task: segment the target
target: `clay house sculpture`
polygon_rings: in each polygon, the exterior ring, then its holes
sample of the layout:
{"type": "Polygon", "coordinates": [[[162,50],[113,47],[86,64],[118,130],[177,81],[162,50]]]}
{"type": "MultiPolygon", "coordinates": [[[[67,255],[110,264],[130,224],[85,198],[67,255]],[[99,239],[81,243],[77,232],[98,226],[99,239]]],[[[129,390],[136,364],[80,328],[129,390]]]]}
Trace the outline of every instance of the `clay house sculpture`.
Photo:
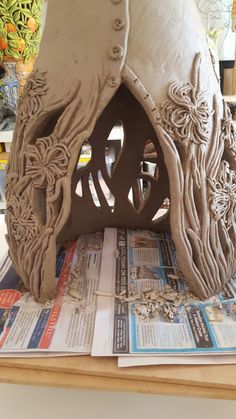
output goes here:
{"type": "Polygon", "coordinates": [[[236,147],[235,132],[229,111],[222,97],[194,0],[78,0],[74,2],[50,0],[39,56],[20,100],[7,178],[7,220],[9,252],[17,272],[37,300],[44,301],[55,294],[55,267],[57,242],[73,238],[82,233],[95,231],[108,226],[170,230],[176,247],[180,267],[192,290],[199,298],[207,298],[213,295],[229,281],[236,269],[236,147]],[[124,144],[110,174],[105,161],[105,149],[108,136],[117,121],[121,121],[125,132],[124,144]],[[156,146],[157,166],[153,176],[140,170],[147,138],[156,146]],[[84,168],[76,168],[81,148],[87,140],[92,150],[91,160],[84,168]],[[114,207],[110,207],[104,195],[100,182],[101,177],[114,198],[114,207]],[[167,197],[171,206],[164,217],[154,218],[167,197]],[[89,186],[92,179],[101,207],[95,206],[89,186]],[[140,194],[140,180],[145,180],[149,189],[144,199],[140,194]],[[77,184],[81,183],[81,195],[76,193],[77,184]],[[133,202],[128,198],[132,189],[133,202]]]}

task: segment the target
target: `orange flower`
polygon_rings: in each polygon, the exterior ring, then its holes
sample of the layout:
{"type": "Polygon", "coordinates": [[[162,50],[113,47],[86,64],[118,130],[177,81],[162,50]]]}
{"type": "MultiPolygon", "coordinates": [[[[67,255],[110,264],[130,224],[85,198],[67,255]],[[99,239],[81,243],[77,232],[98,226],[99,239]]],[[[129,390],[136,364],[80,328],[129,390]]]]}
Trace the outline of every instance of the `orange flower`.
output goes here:
{"type": "Polygon", "coordinates": [[[6,27],[7,32],[17,32],[17,30],[16,26],[11,23],[7,23],[5,27],[6,27]]]}
{"type": "Polygon", "coordinates": [[[18,46],[17,51],[21,52],[24,51],[25,47],[25,41],[23,39],[19,39],[18,44],[18,46]]]}
{"type": "Polygon", "coordinates": [[[27,27],[33,32],[35,32],[37,29],[37,25],[38,27],[36,20],[32,17],[30,17],[27,22],[27,27]]]}
{"type": "Polygon", "coordinates": [[[1,37],[0,38],[0,50],[6,50],[8,47],[8,45],[6,41],[1,37]]]}

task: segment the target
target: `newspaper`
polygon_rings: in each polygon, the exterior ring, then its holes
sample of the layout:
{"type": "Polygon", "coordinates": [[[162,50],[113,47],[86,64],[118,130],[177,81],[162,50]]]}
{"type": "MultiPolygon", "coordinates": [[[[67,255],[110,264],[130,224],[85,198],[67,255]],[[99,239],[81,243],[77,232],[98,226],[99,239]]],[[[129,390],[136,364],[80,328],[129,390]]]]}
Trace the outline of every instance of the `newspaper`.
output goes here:
{"type": "Polygon", "coordinates": [[[0,267],[0,356],[16,353],[16,355],[39,353],[61,354],[87,354],[91,352],[96,305],[96,298],[95,291],[98,285],[100,271],[103,237],[101,233],[93,235],[85,235],[58,250],[56,268],[57,294],[55,299],[44,304],[37,303],[29,292],[27,292],[12,266],[9,258],[5,257],[0,267]]]}
{"type": "Polygon", "coordinates": [[[228,354],[226,355],[220,354],[222,355],[218,355],[208,356],[210,355],[197,356],[193,355],[183,356],[160,355],[156,356],[134,356],[130,357],[124,356],[118,356],[118,367],[148,366],[153,365],[199,365],[217,365],[236,364],[236,355],[232,355],[228,354]]]}
{"type": "MultiPolygon", "coordinates": [[[[92,352],[93,356],[108,356],[117,355],[130,356],[158,355],[195,355],[236,354],[236,278],[232,279],[222,292],[215,297],[204,302],[196,300],[189,292],[186,282],[182,276],[178,266],[174,244],[168,234],[137,230],[113,229],[109,228],[105,230],[99,291],[100,295],[98,299],[92,352]],[[137,302],[130,301],[129,297],[142,292],[147,288],[164,294],[168,287],[168,291],[177,292],[181,303],[175,307],[175,315],[171,322],[159,313],[152,318],[144,318],[137,314],[137,302]],[[122,300],[121,295],[127,297],[122,300]]],[[[145,308],[145,304],[138,302],[142,312],[145,308]]]]}

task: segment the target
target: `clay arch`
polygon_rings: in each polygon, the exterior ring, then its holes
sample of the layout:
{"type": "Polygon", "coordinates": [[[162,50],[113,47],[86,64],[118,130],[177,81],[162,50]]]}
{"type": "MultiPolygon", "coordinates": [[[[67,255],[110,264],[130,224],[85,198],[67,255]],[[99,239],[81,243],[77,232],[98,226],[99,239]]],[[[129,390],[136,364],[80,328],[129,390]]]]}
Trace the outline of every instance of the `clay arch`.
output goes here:
{"type": "Polygon", "coordinates": [[[169,229],[169,215],[154,219],[165,199],[169,197],[169,180],[160,145],[154,129],[143,107],[135,98],[128,88],[122,83],[98,119],[87,143],[91,146],[92,157],[86,166],[78,169],[75,165],[72,177],[71,191],[72,199],[70,214],[59,236],[59,240],[64,240],[80,234],[95,231],[105,227],[118,227],[141,228],[160,230],[169,229]],[[107,143],[107,139],[112,128],[116,125],[117,121],[122,121],[125,133],[124,142],[109,174],[105,161],[105,150],[107,143]],[[157,169],[153,176],[143,172],[141,165],[145,159],[144,155],[145,143],[147,139],[151,139],[159,157],[154,159],[157,169]],[[110,190],[114,205],[111,207],[104,193],[103,186],[110,190]],[[145,198],[139,185],[145,181],[149,185],[145,198]],[[79,197],[75,190],[79,181],[81,184],[79,197]],[[96,200],[100,203],[96,206],[92,194],[92,190],[96,196],[96,200]],[[133,194],[133,200],[129,199],[130,190],[133,194]]]}

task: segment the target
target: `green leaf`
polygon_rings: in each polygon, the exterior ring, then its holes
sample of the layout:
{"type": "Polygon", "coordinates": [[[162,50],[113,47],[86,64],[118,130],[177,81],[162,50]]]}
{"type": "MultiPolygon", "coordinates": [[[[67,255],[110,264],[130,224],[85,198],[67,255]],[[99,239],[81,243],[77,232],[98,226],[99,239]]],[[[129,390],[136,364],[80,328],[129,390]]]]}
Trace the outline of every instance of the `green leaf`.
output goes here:
{"type": "Polygon", "coordinates": [[[21,16],[20,10],[19,9],[16,11],[15,12],[13,15],[13,18],[15,22],[19,21],[21,16]]]}
{"type": "Polygon", "coordinates": [[[25,49],[23,53],[23,57],[25,61],[27,61],[31,59],[33,55],[33,53],[30,49],[26,48],[25,49]]]}
{"type": "Polygon", "coordinates": [[[27,9],[25,9],[21,8],[21,13],[25,16],[29,18],[32,17],[32,13],[27,9]]]}
{"type": "Polygon", "coordinates": [[[23,21],[19,20],[16,22],[17,26],[21,26],[25,28],[27,28],[27,24],[26,26],[25,23],[23,21]]]}
{"type": "Polygon", "coordinates": [[[7,6],[8,11],[11,7],[15,6],[18,2],[18,0],[9,0],[7,6]]]}
{"type": "Polygon", "coordinates": [[[17,51],[12,49],[13,48],[8,48],[8,50],[6,50],[6,53],[7,55],[12,57],[13,58],[17,59],[21,58],[21,54],[17,51]]]}
{"type": "Polygon", "coordinates": [[[33,15],[38,12],[38,4],[37,6],[36,2],[33,2],[32,6],[31,11],[33,15]]]}
{"type": "Polygon", "coordinates": [[[20,4],[24,5],[29,4],[33,3],[32,2],[32,0],[20,0],[20,4]]]}
{"type": "Polygon", "coordinates": [[[32,40],[33,33],[29,30],[25,35],[25,39],[28,41],[32,40]]]}
{"type": "Polygon", "coordinates": [[[19,45],[20,44],[16,41],[11,40],[10,42],[9,40],[9,47],[15,49],[17,49],[19,45]]]}
{"type": "Polygon", "coordinates": [[[29,52],[28,46],[27,48],[26,46],[23,52],[23,55],[24,57],[27,56],[27,55],[29,52]]]}
{"type": "Polygon", "coordinates": [[[7,57],[15,58],[17,60],[20,58],[17,54],[17,57],[15,53],[16,52],[18,51],[13,51],[13,50],[9,48],[5,50],[5,55],[9,56],[7,57]]]}
{"type": "Polygon", "coordinates": [[[18,6],[17,5],[13,5],[10,9],[9,7],[9,13],[12,17],[14,12],[15,13],[18,9],[18,6]]]}
{"type": "Polygon", "coordinates": [[[5,28],[3,27],[2,26],[0,32],[2,37],[6,39],[7,37],[7,32],[5,28]]]}
{"type": "Polygon", "coordinates": [[[22,12],[21,10],[21,18],[22,22],[26,23],[27,19],[28,19],[22,12]]]}
{"type": "Polygon", "coordinates": [[[4,11],[5,12],[1,12],[1,18],[5,18],[9,17],[9,14],[8,13],[4,11]]]}
{"type": "Polygon", "coordinates": [[[19,38],[18,34],[15,32],[8,32],[7,36],[9,40],[13,40],[19,38]]]}
{"type": "Polygon", "coordinates": [[[36,21],[41,21],[41,13],[39,12],[37,12],[33,14],[34,17],[36,21]]]}

